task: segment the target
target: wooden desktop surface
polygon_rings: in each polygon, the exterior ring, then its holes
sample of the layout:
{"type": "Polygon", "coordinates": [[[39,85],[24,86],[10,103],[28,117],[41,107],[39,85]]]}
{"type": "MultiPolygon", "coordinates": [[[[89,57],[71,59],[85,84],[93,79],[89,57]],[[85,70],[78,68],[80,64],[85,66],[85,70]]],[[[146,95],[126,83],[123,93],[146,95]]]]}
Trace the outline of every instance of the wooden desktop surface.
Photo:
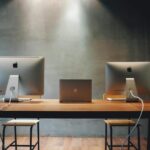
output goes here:
{"type": "MultiPolygon", "coordinates": [[[[30,102],[10,103],[12,104],[4,103],[0,102],[0,117],[7,118],[37,118],[90,118],[135,118],[133,117],[137,118],[139,117],[139,113],[141,110],[141,103],[127,103],[124,101],[115,101],[97,100],[93,100],[92,103],[60,103],[59,100],[53,99],[46,99],[48,100],[40,99],[35,99],[30,102]]],[[[147,150],[150,150],[150,102],[144,102],[144,111],[142,115],[143,118],[147,118],[148,119],[147,150]]]]}
{"type": "MultiPolygon", "coordinates": [[[[61,111],[66,112],[77,111],[82,112],[86,111],[91,112],[104,112],[102,111],[109,112],[123,112],[121,111],[128,112],[137,112],[141,110],[141,103],[127,103],[124,101],[116,101],[98,100],[93,100],[92,103],[60,103],[59,100],[55,99],[36,99],[29,102],[25,102],[13,103],[7,104],[9,103],[0,103],[0,111],[28,111],[32,112],[36,111],[40,112],[47,112],[56,111],[54,112],[61,111]]],[[[150,112],[150,102],[145,102],[144,105],[144,111],[149,112],[150,112]]]]}

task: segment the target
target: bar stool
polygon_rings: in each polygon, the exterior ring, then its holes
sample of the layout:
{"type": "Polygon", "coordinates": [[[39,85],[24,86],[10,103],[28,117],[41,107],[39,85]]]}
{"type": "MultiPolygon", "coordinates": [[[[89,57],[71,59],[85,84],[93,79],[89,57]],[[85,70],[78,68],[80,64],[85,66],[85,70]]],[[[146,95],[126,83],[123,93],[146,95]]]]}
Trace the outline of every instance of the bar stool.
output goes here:
{"type": "Polygon", "coordinates": [[[6,122],[2,124],[3,128],[2,143],[2,150],[7,150],[8,148],[13,146],[14,148],[15,146],[15,150],[17,150],[17,147],[28,147],[31,149],[29,150],[33,150],[37,145],[38,149],[39,150],[40,150],[39,139],[40,141],[39,136],[39,120],[37,119],[13,119],[11,120],[6,122]],[[23,127],[23,126],[28,127],[30,127],[30,144],[28,145],[20,144],[22,145],[17,144],[17,128],[18,126],[23,127]],[[9,145],[5,147],[5,133],[6,127],[10,126],[8,127],[14,127],[14,141],[9,144],[9,145]],[[37,125],[37,140],[35,144],[32,143],[32,134],[33,126],[34,126],[37,125]]]}
{"type": "MultiPolygon", "coordinates": [[[[135,126],[136,122],[134,120],[128,119],[106,119],[105,121],[104,119],[105,125],[105,150],[107,150],[107,148],[108,146],[109,150],[112,150],[114,146],[115,147],[120,147],[123,145],[113,145],[113,127],[122,126],[122,127],[124,126],[128,127],[128,135],[130,132],[130,128],[134,126],[135,126]],[[108,125],[110,129],[110,144],[108,144],[107,137],[107,129],[108,125]]],[[[140,124],[138,124],[136,128],[137,128],[137,146],[136,148],[135,144],[132,143],[130,139],[130,135],[128,138],[128,144],[126,145],[124,145],[124,147],[128,147],[128,150],[131,148],[129,147],[133,147],[137,150],[140,150],[140,124]]]]}

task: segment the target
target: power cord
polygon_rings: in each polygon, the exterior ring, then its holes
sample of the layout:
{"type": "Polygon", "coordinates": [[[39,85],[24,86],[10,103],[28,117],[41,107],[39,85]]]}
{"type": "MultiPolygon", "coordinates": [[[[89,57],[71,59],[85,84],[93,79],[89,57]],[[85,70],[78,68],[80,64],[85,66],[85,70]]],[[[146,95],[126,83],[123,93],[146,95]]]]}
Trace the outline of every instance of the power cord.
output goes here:
{"type": "Polygon", "coordinates": [[[143,113],[144,108],[144,104],[143,99],[142,99],[139,97],[134,95],[131,89],[130,91],[129,91],[132,97],[138,99],[141,103],[141,111],[139,116],[134,127],[133,127],[131,131],[127,136],[127,137],[124,141],[121,147],[121,150],[123,150],[124,145],[128,139],[132,134],[136,128],[140,120],[143,113]]]}
{"type": "Polygon", "coordinates": [[[9,100],[9,105],[11,103],[12,99],[12,98],[14,95],[14,93],[13,93],[15,89],[15,87],[10,87],[10,95],[11,93],[9,100]]]}

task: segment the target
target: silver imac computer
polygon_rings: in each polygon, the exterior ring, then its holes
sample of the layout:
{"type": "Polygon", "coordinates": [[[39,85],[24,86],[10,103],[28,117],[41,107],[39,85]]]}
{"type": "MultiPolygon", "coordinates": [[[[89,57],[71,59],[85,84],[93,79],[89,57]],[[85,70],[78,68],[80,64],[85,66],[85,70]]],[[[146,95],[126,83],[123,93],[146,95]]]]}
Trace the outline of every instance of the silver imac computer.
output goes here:
{"type": "Polygon", "coordinates": [[[133,94],[140,97],[144,100],[150,100],[150,62],[108,62],[105,67],[105,93],[108,95],[123,95],[125,96],[125,100],[130,102],[131,101],[135,101],[130,92],[131,90],[133,94]]]}
{"type": "Polygon", "coordinates": [[[29,95],[43,95],[44,93],[44,58],[42,57],[24,57],[15,56],[11,57],[0,57],[0,95],[4,95],[4,101],[20,101],[25,99],[21,99],[17,98],[20,96],[29,95]]]}

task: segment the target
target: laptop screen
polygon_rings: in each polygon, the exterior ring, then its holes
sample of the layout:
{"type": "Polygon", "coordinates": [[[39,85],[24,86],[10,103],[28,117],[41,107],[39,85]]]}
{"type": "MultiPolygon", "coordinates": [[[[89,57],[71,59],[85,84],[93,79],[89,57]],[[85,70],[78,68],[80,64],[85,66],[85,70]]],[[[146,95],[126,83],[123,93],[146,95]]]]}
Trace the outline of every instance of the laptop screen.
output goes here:
{"type": "Polygon", "coordinates": [[[92,80],[76,79],[61,79],[60,82],[60,102],[91,102],[92,100],[92,80]]]}

